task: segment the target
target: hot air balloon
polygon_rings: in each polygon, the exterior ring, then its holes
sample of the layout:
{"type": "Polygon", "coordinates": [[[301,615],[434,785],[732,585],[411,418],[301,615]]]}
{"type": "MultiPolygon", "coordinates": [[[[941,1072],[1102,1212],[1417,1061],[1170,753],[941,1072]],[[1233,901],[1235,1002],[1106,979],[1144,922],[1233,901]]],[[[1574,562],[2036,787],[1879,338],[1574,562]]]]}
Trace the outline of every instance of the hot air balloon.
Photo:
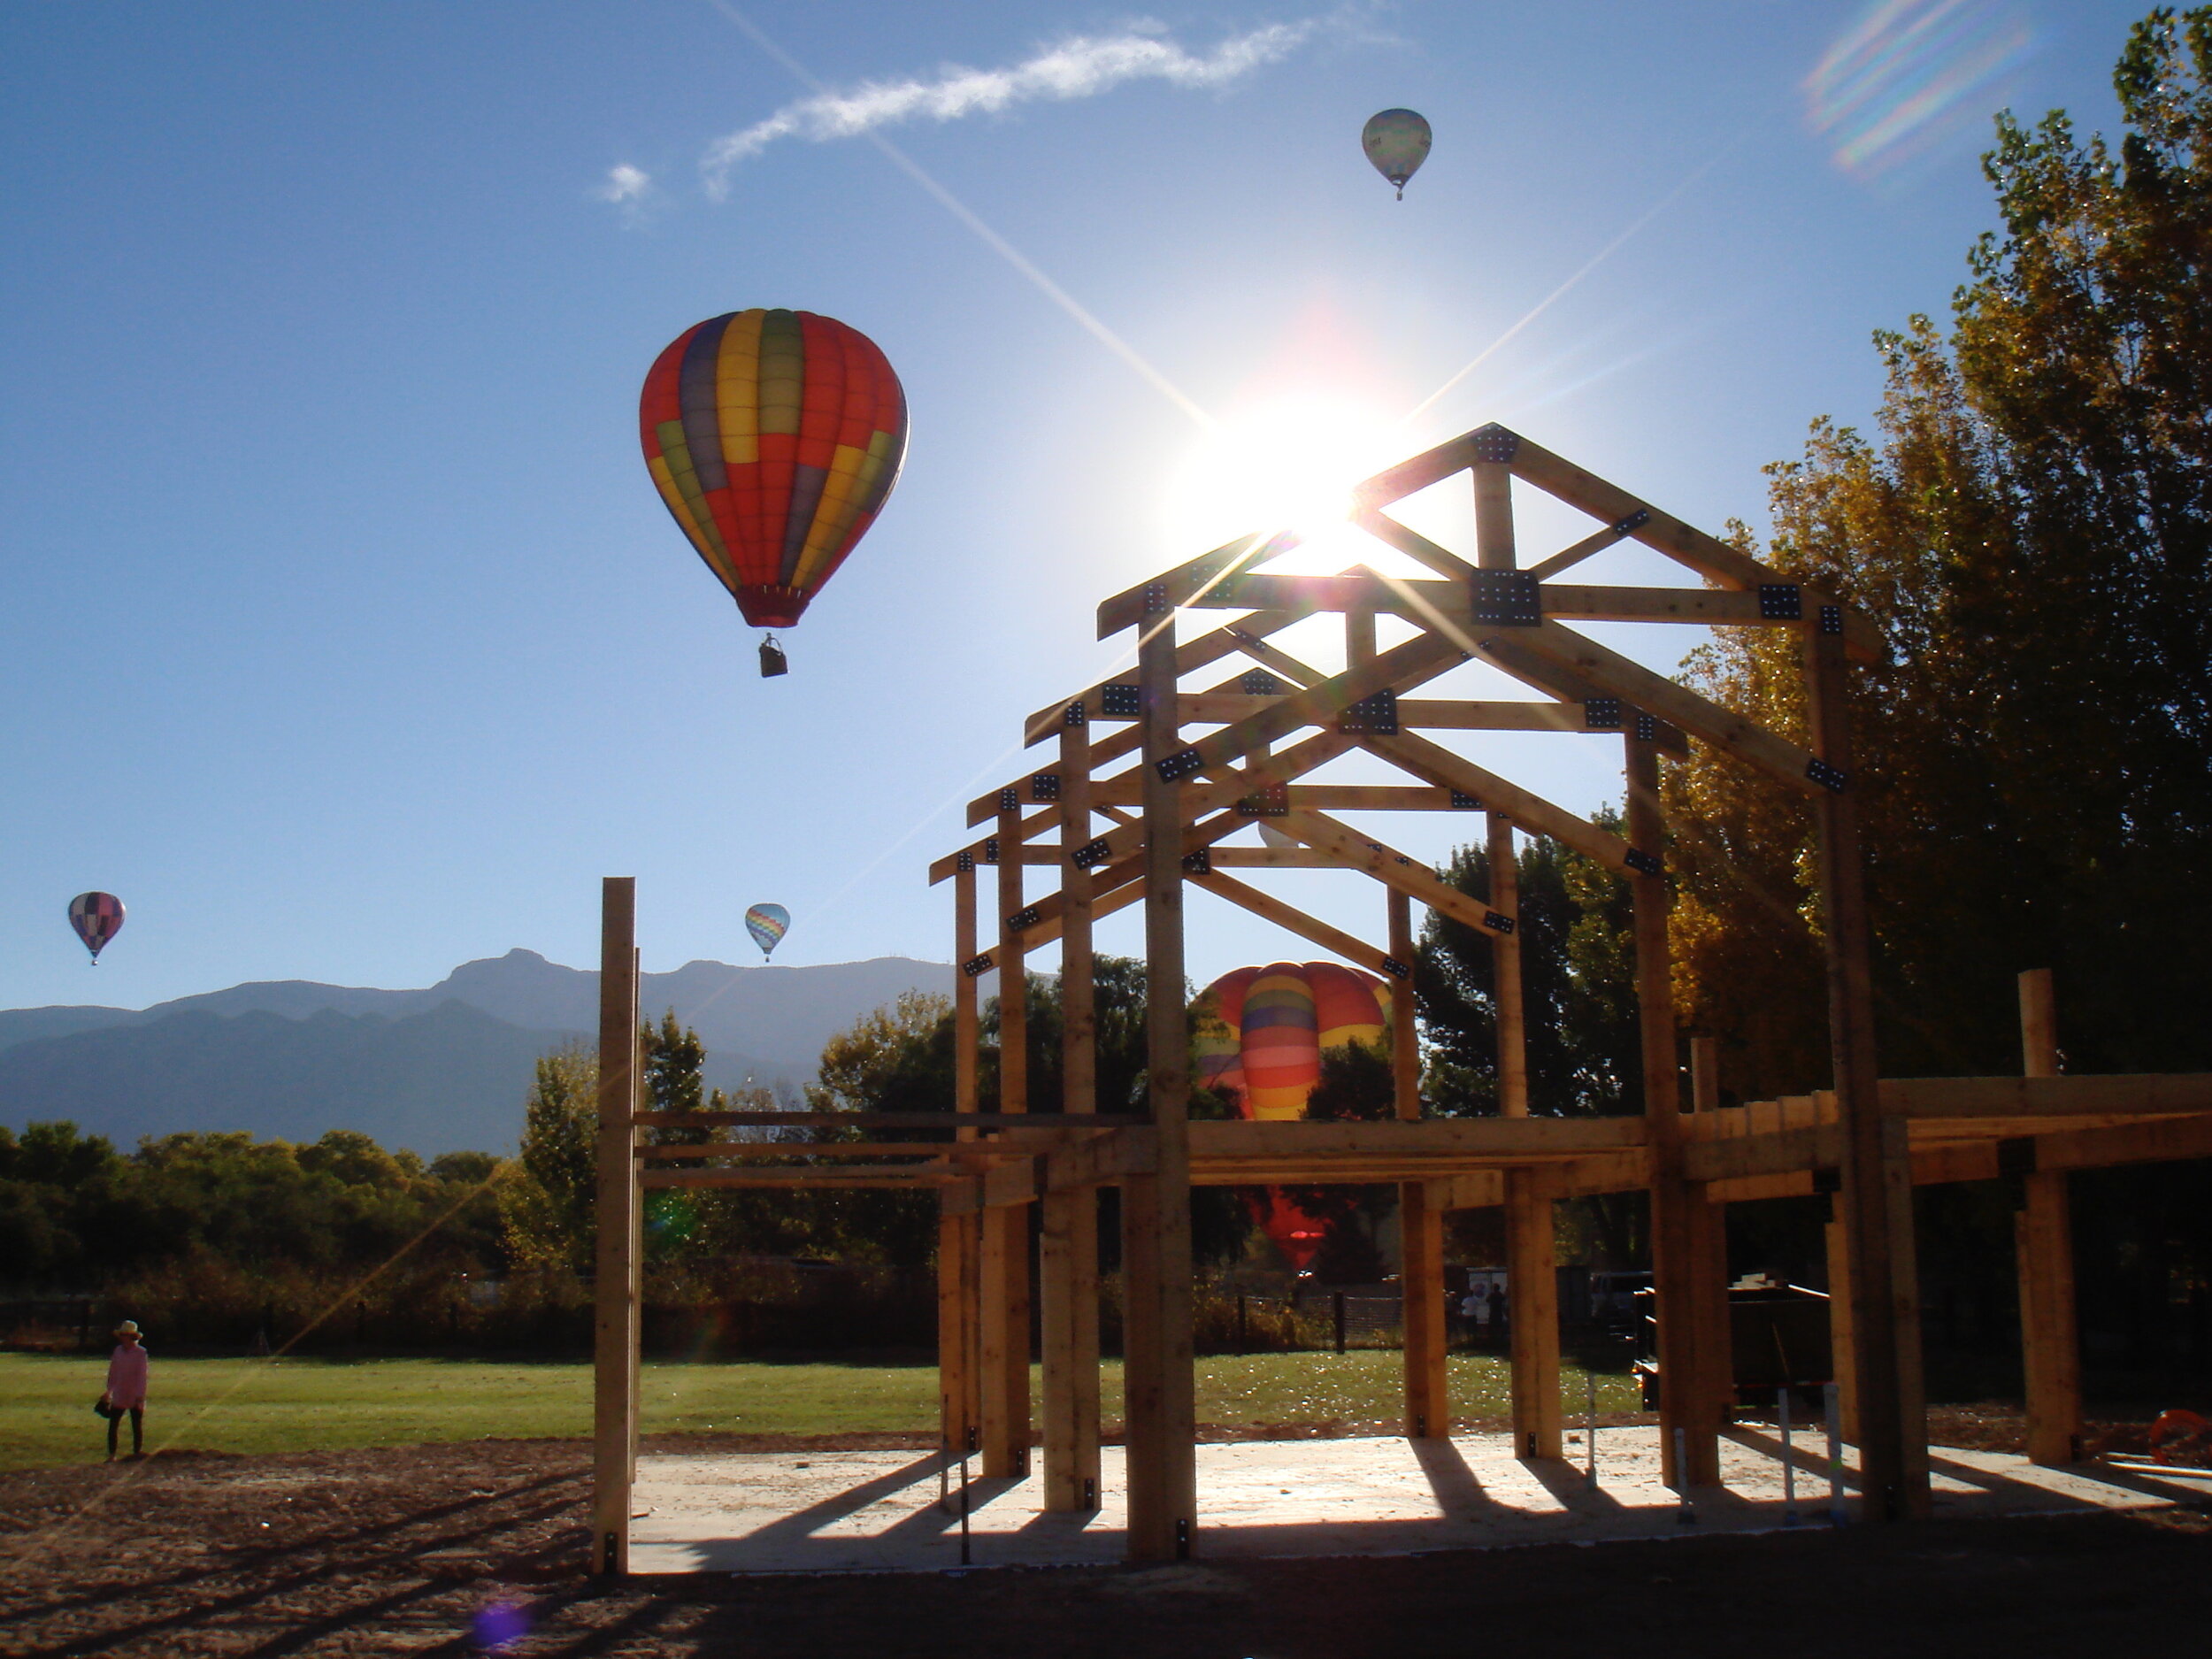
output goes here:
{"type": "Polygon", "coordinates": [[[782,905],[771,902],[753,905],[745,913],[744,923],[748,932],[763,950],[764,960],[772,955],[773,949],[785,935],[789,926],[790,918],[788,910],[782,905]]]}
{"type": "Polygon", "coordinates": [[[104,892],[94,891],[80,895],[71,901],[67,910],[71,925],[90,953],[93,965],[96,965],[99,954],[120,929],[125,918],[125,908],[120,899],[104,892]]]}
{"type": "MultiPolygon", "coordinates": [[[[1233,1096],[1241,1118],[1265,1121],[1301,1118],[1320,1074],[1322,1053],[1352,1043],[1386,1045],[1389,1032],[1390,990],[1382,981],[1337,964],[1277,964],[1236,970],[1215,981],[1200,999],[1194,1041],[1198,1080],[1233,1096]]],[[[1302,1271],[1324,1239],[1324,1225],[1289,1202],[1279,1188],[1269,1188],[1256,1212],[1259,1225],[1297,1271],[1302,1271]]]]}
{"type": "Polygon", "coordinates": [[[1428,121],[1416,111],[1400,108],[1383,111],[1368,119],[1362,134],[1362,145],[1371,163],[1397,189],[1397,198],[1402,200],[1403,188],[1426,158],[1432,146],[1432,132],[1428,121]]]}
{"type": "MultiPolygon", "coordinates": [[[[881,351],[865,335],[833,319],[802,311],[757,309],[716,317],[685,332],[662,352],[647,376],[641,400],[641,434],[645,457],[657,490],[682,531],[753,626],[792,626],[873,521],[896,480],[904,455],[908,425],[903,389],[881,351]]],[[[781,672],[781,654],[771,636],[762,649],[763,675],[781,672]]]]}

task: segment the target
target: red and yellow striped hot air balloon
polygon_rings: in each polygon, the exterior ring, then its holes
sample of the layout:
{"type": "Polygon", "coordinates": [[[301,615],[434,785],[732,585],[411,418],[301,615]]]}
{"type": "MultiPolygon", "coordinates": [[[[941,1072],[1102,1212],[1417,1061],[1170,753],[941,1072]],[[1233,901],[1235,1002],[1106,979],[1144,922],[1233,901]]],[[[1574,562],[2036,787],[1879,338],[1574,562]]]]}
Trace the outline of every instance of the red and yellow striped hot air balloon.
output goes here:
{"type": "Polygon", "coordinates": [[[895,482],[904,454],[908,424],[903,389],[880,349],[864,334],[833,319],[803,311],[757,309],[718,316],[687,331],[662,351],[647,377],[641,400],[641,439],[654,483],[678,524],[753,626],[791,626],[872,524],[895,482]]]}
{"type": "MultiPolygon", "coordinates": [[[[1265,1121],[1301,1118],[1320,1075],[1323,1053],[1356,1042],[1374,1046],[1387,1045],[1391,1002],[1386,984],[1353,969],[1329,963],[1277,964],[1233,971],[1216,981],[1200,999],[1194,1041],[1198,1080],[1233,1095],[1241,1118],[1265,1121]]],[[[1324,1226],[1289,1201],[1279,1188],[1270,1188],[1256,1212],[1262,1229],[1301,1272],[1322,1243],[1324,1226]]]]}

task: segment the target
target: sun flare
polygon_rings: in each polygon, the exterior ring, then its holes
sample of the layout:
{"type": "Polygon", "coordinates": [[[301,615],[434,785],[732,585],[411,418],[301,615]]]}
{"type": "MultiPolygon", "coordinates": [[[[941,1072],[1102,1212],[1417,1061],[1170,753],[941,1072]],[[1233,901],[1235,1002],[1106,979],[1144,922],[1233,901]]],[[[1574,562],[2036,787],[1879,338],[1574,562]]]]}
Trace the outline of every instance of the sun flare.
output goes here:
{"type": "Polygon", "coordinates": [[[1269,568],[1332,572],[1382,549],[1346,521],[1354,486],[1390,463],[1394,437],[1388,419],[1378,411],[1345,397],[1304,395],[1273,399],[1232,415],[1197,441],[1171,482],[1167,524],[1176,546],[1199,550],[1247,534],[1293,531],[1302,546],[1269,568]]]}

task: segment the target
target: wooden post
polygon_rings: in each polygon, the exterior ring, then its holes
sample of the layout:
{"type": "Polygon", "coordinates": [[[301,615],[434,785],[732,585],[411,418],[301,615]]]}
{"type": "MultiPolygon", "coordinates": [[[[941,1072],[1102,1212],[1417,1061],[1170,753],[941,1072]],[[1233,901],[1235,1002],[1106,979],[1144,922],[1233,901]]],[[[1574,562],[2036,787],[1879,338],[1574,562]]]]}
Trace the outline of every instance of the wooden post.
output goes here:
{"type": "Polygon", "coordinates": [[[977,1212],[940,1217],[937,1264],[938,1350],[941,1452],[955,1458],[970,1450],[972,1434],[980,1438],[976,1407],[977,1381],[971,1361],[978,1344],[974,1325],[979,1291],[977,1271],[979,1248],[977,1212]]]}
{"type": "Polygon", "coordinates": [[[1856,1348],[1853,1320],[1855,1300],[1852,1293],[1847,1231],[1840,1193],[1826,1194],[1829,1213],[1824,1230],[1826,1256],[1832,1373],[1838,1390],[1839,1424],[1844,1440],[1855,1446],[1859,1439],[1856,1348]]]}
{"type": "Polygon", "coordinates": [[[1818,887],[1823,906],[1835,1092],[1844,1142],[1841,1201],[1846,1221],[1865,1516],[1871,1521],[1893,1522],[1927,1514],[1929,1497],[1909,1148],[1905,1121],[1882,1111],[1873,1018],[1870,947],[1856,800],[1848,782],[1852,764],[1843,637],[1813,627],[1804,636],[1804,670],[1812,749],[1842,788],[1821,788],[1815,800],[1818,887]]]}
{"type": "Polygon", "coordinates": [[[1182,919],[1181,810],[1179,784],[1162,777],[1158,764],[1180,751],[1173,619],[1171,612],[1146,617],[1138,656],[1143,726],[1148,1087],[1156,1152],[1156,1173],[1126,1179],[1123,1191],[1129,1556],[1137,1561],[1171,1561],[1194,1553],[1195,1529],[1194,1407],[1192,1352],[1187,1043],[1182,919]]]}
{"type": "MultiPolygon", "coordinates": [[[[1512,1417],[1517,1456],[1556,1457],[1562,1454],[1556,1266],[1552,1197],[1533,1170],[1509,1170],[1505,1193],[1512,1417]]],[[[1496,1020],[1499,1102],[1502,1116],[1525,1118],[1530,1110],[1520,935],[1517,929],[1492,938],[1496,1020]]],[[[1491,905],[1507,913],[1518,914],[1517,868],[1512,826],[1504,814],[1486,815],[1491,905]]]]}
{"type": "MultiPolygon", "coordinates": [[[[1702,1361],[1698,1372],[1698,1410],[1718,1430],[1729,1425],[1735,1401],[1727,1254],[1727,1207],[1725,1202],[1711,1200],[1709,1188],[1704,1203],[1693,1209],[1691,1221],[1699,1251],[1698,1293],[1693,1312],[1699,1322],[1696,1346],[1702,1361]]],[[[1691,1109],[1699,1113],[1718,1110],[1717,1044],[1712,1037],[1699,1036],[1689,1040],[1691,1068],[1691,1109]]]]}
{"type": "Polygon", "coordinates": [[[1479,566],[1485,569],[1513,569],[1517,566],[1511,497],[1512,473],[1505,463],[1479,460],[1471,465],[1479,566]]]}
{"type": "MultiPolygon", "coordinates": [[[[1520,934],[1517,926],[1512,933],[1491,936],[1495,989],[1498,1090],[1501,1114],[1509,1117],[1527,1117],[1530,1110],[1520,934]]],[[[1486,813],[1486,848],[1490,875],[1492,905],[1508,914],[1518,914],[1517,865],[1511,821],[1502,813],[1486,813]]]]}
{"type": "Polygon", "coordinates": [[[1692,1110],[1698,1113],[1711,1112],[1719,1109],[1719,1088],[1717,1069],[1717,1045],[1716,1040],[1709,1036],[1694,1036],[1689,1041],[1692,1082],[1692,1110]]]}
{"type": "MultiPolygon", "coordinates": [[[[980,1287],[980,1360],[982,1465],[985,1478],[1020,1478],[1026,1474],[1031,1436],[1029,1215],[1026,1205],[998,1205],[982,1210],[980,1287]]],[[[1023,933],[1001,926],[995,929],[999,965],[999,1112],[1022,1113],[1027,1110],[1026,970],[1023,933]]],[[[1021,854],[1021,812],[1018,807],[999,813],[998,918],[1014,915],[1025,904],[1021,854]]]]}
{"type": "MultiPolygon", "coordinates": [[[[1684,1134],[1668,934],[1669,892],[1665,876],[1643,871],[1631,876],[1645,1110],[1652,1160],[1651,1204],[1657,1307],[1663,1479],[1677,1491],[1718,1482],[1717,1417],[1710,1409],[1712,1357],[1699,1339],[1711,1332],[1711,1209],[1683,1176],[1684,1134]]],[[[1627,780],[1626,832],[1632,844],[1656,867],[1665,854],[1655,746],[1632,734],[1625,741],[1627,780]]]]}
{"type": "MultiPolygon", "coordinates": [[[[2063,1170],[2026,1173],[2015,1223],[2023,1347],[2028,1455],[2036,1465],[2061,1466],[2078,1460],[2081,1427],[2081,1379],[2068,1179],[2063,1170]]],[[[2024,1076],[2054,1078],[2060,1073],[2051,971],[2039,968],[2018,976],[2024,1076]]]]}
{"type": "MultiPolygon", "coordinates": [[[[980,1212],[972,1212],[940,1226],[940,1294],[956,1298],[957,1319],[951,1326],[940,1318],[941,1399],[944,1414],[943,1432],[949,1446],[963,1453],[981,1440],[981,1386],[979,1372],[981,1227],[980,1212]]],[[[978,979],[965,968],[978,955],[978,880],[972,863],[955,874],[955,1107],[956,1115],[972,1115],[979,1110],[980,1012],[978,979]]],[[[956,1132],[959,1141],[973,1141],[977,1131],[967,1127],[956,1132]]]]}
{"type": "MultiPolygon", "coordinates": [[[[1097,1297],[1097,1198],[1094,1188],[1051,1194],[1041,1201],[1040,1285],[1041,1312],[1045,1509],[1054,1511],[1079,1511],[1097,1507],[1100,1474],[1099,1338],[1097,1297]]],[[[1062,921],[1061,960],[1063,1113],[1095,1112],[1096,1028],[1089,877],[1064,858],[1061,864],[1062,921]]],[[[1089,712],[1078,703],[1064,712],[1059,745],[1062,846],[1071,851],[1091,840],[1089,712]]]]}
{"type": "Polygon", "coordinates": [[[637,959],[634,943],[634,879],[606,878],[603,884],[595,1275],[594,1458],[591,1563],[595,1574],[622,1576],[628,1571],[631,1498],[634,1477],[635,1393],[638,1310],[636,1129],[637,959]]]}
{"type": "Polygon", "coordinates": [[[1552,1194],[1542,1171],[1523,1167],[1506,1171],[1508,1282],[1513,1432],[1516,1456],[1526,1459],[1556,1459],[1563,1454],[1562,1412],[1559,1391],[1559,1315],[1552,1194]]]}
{"type": "MultiPolygon", "coordinates": [[[[1406,1398],[1405,1432],[1411,1438],[1449,1438],[1450,1408],[1447,1360],[1441,1194],[1420,1180],[1400,1183],[1403,1363],[1406,1398]]],[[[1408,971],[1391,978],[1392,1057],[1396,1117],[1411,1121],[1421,1117],[1417,1005],[1410,972],[1414,952],[1409,898],[1394,889],[1386,896],[1389,958],[1408,971]]]]}

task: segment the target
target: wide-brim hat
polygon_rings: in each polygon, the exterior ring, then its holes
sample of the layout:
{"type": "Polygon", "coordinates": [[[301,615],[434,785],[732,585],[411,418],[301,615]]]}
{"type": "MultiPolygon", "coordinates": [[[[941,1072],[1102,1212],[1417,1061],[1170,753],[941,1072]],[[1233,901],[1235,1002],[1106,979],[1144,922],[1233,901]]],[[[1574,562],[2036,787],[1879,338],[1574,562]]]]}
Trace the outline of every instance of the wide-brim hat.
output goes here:
{"type": "Polygon", "coordinates": [[[135,1321],[127,1319],[117,1327],[113,1333],[119,1339],[141,1335],[140,1328],[135,1321]]]}

